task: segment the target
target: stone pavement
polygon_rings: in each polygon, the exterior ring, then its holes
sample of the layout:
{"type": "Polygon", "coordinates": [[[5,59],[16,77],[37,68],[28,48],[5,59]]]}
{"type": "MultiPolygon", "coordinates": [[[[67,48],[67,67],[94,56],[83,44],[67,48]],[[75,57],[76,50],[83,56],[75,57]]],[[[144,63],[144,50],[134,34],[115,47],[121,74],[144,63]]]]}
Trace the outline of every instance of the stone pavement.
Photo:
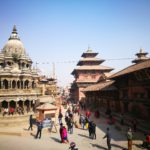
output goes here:
{"type": "MultiPolygon", "coordinates": [[[[23,130],[27,133],[26,136],[16,136],[4,135],[0,135],[0,150],[28,150],[26,149],[35,150],[68,150],[69,146],[69,144],[64,144],[60,143],[60,139],[59,132],[57,133],[43,133],[41,139],[34,139],[33,135],[36,133],[36,127],[32,132],[23,130]]],[[[107,140],[102,138],[104,137],[106,130],[107,126],[105,118],[95,119],[92,115],[92,120],[94,120],[97,124],[97,139],[95,140],[89,139],[87,130],[85,130],[74,128],[74,133],[72,134],[68,134],[69,142],[74,141],[79,149],[80,150],[107,150],[106,141],[107,140]]],[[[114,127],[116,126],[110,126],[110,130],[112,135],[112,150],[121,150],[127,146],[127,143],[124,131],[119,131],[114,127]]],[[[142,150],[135,145],[137,144],[141,144],[141,140],[137,140],[133,142],[133,150],[142,150]]],[[[22,130],[27,128],[27,126],[23,126],[22,130]]],[[[78,119],[78,117],[76,114],[75,118],[78,119]]],[[[137,136],[141,136],[139,132],[137,136]]],[[[63,112],[65,111],[64,109],[63,112]]]]}

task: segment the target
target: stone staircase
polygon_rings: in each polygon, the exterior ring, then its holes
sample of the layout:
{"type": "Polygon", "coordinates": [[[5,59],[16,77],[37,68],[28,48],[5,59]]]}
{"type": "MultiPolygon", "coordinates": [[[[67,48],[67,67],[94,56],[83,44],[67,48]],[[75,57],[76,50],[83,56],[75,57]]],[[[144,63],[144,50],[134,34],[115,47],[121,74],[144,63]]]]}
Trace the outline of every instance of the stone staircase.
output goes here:
{"type": "Polygon", "coordinates": [[[3,116],[5,117],[1,116],[0,117],[0,127],[4,127],[2,128],[9,127],[14,127],[24,125],[24,124],[28,124],[29,120],[28,122],[30,114],[25,114],[27,115],[22,115],[18,116],[20,115],[8,116],[3,116]]]}

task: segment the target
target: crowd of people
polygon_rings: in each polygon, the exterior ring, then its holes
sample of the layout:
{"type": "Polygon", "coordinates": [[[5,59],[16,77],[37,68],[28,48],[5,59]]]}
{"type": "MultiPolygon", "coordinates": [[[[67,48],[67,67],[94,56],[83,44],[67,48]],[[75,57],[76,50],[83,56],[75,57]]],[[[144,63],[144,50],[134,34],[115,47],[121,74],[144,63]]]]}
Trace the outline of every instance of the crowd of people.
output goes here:
{"type": "Polygon", "coordinates": [[[29,107],[26,107],[26,112],[23,107],[19,106],[15,107],[17,108],[12,107],[6,108],[2,108],[1,112],[2,112],[3,117],[7,115],[12,115],[13,116],[15,114],[24,115],[25,112],[29,113],[30,110],[29,107]]]}
{"type": "MultiPolygon", "coordinates": [[[[73,131],[74,127],[79,128],[85,130],[87,130],[89,134],[89,138],[92,139],[96,139],[96,123],[92,120],[91,113],[89,110],[86,110],[85,115],[81,113],[79,109],[80,109],[79,105],[72,105],[72,107],[68,107],[64,115],[62,112],[61,107],[60,107],[58,116],[59,126],[60,142],[63,143],[69,143],[68,133],[73,135],[73,131]],[[74,118],[75,115],[78,115],[79,121],[79,125],[77,122],[74,118]],[[65,123],[64,121],[65,119],[65,123]]],[[[137,121],[135,120],[133,120],[131,125],[133,126],[131,127],[129,127],[126,133],[128,150],[132,150],[132,145],[133,135],[136,130],[137,121]]],[[[106,126],[106,133],[104,137],[103,136],[104,140],[106,138],[108,150],[111,150],[111,133],[110,128],[106,126]]],[[[108,110],[106,114],[107,114],[106,123],[109,125],[115,124],[115,119],[112,115],[111,110],[108,110]]],[[[35,136],[35,138],[41,138],[41,134],[42,130],[43,127],[42,122],[37,122],[37,132],[35,136]]],[[[144,140],[142,146],[145,147],[150,144],[150,136],[147,135],[146,138],[145,142],[144,140]]],[[[74,142],[70,142],[70,149],[73,150],[78,150],[78,148],[76,148],[76,143],[74,142]]],[[[32,130],[33,123],[32,122],[32,114],[29,119],[29,125],[30,123],[28,130],[32,130]]],[[[123,114],[122,114],[120,122],[121,125],[125,125],[125,118],[123,114]]],[[[95,118],[100,118],[100,113],[97,109],[94,113],[95,118]]]]}

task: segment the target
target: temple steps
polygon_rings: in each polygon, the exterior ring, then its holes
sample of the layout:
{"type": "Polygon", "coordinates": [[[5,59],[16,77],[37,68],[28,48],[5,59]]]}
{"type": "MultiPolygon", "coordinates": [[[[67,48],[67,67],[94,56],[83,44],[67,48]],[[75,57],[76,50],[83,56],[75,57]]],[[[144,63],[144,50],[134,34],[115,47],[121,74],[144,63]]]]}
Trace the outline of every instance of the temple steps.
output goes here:
{"type": "Polygon", "coordinates": [[[1,116],[0,117],[0,127],[4,127],[2,128],[9,127],[15,127],[24,125],[29,123],[29,118],[30,114],[25,114],[27,115],[18,115],[10,116],[12,115],[8,116],[3,116],[5,117],[1,116]]]}

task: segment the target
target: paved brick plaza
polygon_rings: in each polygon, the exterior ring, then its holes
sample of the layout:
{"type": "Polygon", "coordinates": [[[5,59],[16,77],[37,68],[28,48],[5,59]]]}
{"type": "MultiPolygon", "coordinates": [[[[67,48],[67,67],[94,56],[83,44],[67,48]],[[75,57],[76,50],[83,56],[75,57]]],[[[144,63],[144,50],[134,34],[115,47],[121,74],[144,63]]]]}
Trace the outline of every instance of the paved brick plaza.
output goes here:
{"type": "MultiPolygon", "coordinates": [[[[35,150],[42,150],[40,149],[47,150],[66,150],[69,148],[69,144],[64,144],[60,143],[60,140],[59,133],[43,133],[41,139],[35,139],[31,134],[30,136],[31,131],[24,131],[28,133],[24,136],[16,136],[0,135],[0,150],[28,150],[26,149],[35,150]]],[[[74,128],[74,132],[72,135],[68,134],[69,140],[70,141],[75,141],[79,150],[107,150],[106,139],[103,139],[107,126],[105,118],[101,118],[99,119],[93,119],[97,124],[97,139],[95,140],[89,139],[87,130],[85,130],[74,128]]],[[[112,136],[112,150],[120,150],[124,148],[126,148],[127,145],[125,133],[126,128],[125,126],[123,131],[118,131],[113,124],[112,126],[111,126],[110,127],[109,125],[112,136]]],[[[133,142],[133,150],[141,150],[136,145],[141,143],[143,141],[139,140],[137,140],[133,142]]],[[[135,137],[142,138],[142,134],[140,133],[136,133],[135,137]]],[[[36,134],[36,129],[35,127],[33,132],[32,130],[32,134],[36,134]]]]}

